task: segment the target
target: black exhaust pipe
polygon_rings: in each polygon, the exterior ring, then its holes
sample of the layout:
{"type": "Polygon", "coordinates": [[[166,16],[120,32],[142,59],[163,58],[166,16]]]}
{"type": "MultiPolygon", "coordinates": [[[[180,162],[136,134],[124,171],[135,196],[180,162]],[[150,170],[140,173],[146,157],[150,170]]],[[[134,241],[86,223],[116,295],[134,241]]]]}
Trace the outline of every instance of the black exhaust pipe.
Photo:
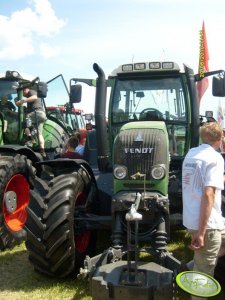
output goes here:
{"type": "Polygon", "coordinates": [[[94,71],[96,72],[98,76],[96,84],[95,107],[95,122],[96,128],[97,150],[97,155],[98,167],[100,171],[105,172],[109,167],[109,148],[108,143],[107,132],[106,115],[105,117],[106,109],[106,88],[107,90],[105,75],[103,71],[99,66],[98,64],[94,63],[93,66],[94,71]]]}

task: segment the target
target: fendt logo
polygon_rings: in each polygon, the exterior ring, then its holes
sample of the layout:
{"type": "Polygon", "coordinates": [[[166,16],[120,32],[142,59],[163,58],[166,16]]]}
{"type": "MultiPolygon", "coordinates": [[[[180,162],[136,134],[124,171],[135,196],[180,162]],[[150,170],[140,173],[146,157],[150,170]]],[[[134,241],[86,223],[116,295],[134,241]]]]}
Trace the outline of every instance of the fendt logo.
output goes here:
{"type": "Polygon", "coordinates": [[[126,154],[130,153],[131,154],[150,154],[153,150],[155,148],[144,147],[140,147],[142,148],[125,148],[124,150],[126,154]]]}
{"type": "Polygon", "coordinates": [[[141,132],[139,132],[136,137],[134,141],[139,142],[143,142],[143,137],[141,132]]]}

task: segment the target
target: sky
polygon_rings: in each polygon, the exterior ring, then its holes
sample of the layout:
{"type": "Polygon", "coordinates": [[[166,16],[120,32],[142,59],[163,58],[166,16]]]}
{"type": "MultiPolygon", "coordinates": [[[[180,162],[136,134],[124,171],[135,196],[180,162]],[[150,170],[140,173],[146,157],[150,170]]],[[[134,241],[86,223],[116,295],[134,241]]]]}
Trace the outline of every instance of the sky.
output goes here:
{"type": "MultiPolygon", "coordinates": [[[[188,64],[197,74],[198,68],[200,37],[199,33],[204,19],[209,53],[209,70],[225,69],[225,0],[126,0],[0,0],[0,74],[8,70],[15,70],[40,77],[41,81],[46,81],[58,75],[62,74],[68,86],[70,78],[96,78],[96,74],[93,70],[93,63],[98,63],[107,75],[119,65],[132,62],[155,61],[161,60],[174,61],[181,65],[188,64]]],[[[225,107],[225,99],[212,98],[210,86],[202,99],[200,109],[201,113],[207,110],[212,110],[216,113],[219,100],[225,107]]],[[[94,99],[92,94],[84,91],[81,104],[75,106],[89,113],[94,111],[94,99]]]]}

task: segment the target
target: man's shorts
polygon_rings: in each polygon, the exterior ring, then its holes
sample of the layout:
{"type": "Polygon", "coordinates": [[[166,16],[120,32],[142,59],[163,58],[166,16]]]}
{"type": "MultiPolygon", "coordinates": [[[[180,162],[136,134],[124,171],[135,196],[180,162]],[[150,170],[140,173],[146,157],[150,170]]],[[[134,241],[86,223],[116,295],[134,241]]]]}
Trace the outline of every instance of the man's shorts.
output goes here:
{"type": "Polygon", "coordinates": [[[41,110],[37,110],[37,111],[32,112],[27,115],[27,117],[30,117],[32,121],[32,123],[36,124],[37,121],[38,126],[38,130],[39,134],[42,134],[43,127],[44,123],[47,119],[45,112],[41,110]]]}
{"type": "MultiPolygon", "coordinates": [[[[214,271],[222,241],[221,240],[221,230],[208,229],[206,232],[205,237],[205,246],[199,250],[195,251],[194,258],[194,265],[193,270],[201,272],[214,276],[214,271]]],[[[191,235],[192,234],[196,231],[190,230],[191,235]]]]}

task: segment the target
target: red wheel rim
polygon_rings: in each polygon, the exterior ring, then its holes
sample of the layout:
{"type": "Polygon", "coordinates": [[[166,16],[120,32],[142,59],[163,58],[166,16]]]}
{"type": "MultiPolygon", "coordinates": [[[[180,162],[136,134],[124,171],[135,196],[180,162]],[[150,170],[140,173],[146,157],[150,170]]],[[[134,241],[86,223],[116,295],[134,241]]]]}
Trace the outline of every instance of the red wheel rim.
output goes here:
{"type": "Polygon", "coordinates": [[[84,232],[80,235],[75,237],[75,241],[76,249],[79,253],[84,253],[87,249],[89,245],[90,241],[90,235],[91,237],[90,231],[86,231],[84,232]]]}
{"type": "Polygon", "coordinates": [[[6,186],[5,191],[4,189],[3,206],[3,214],[5,222],[7,226],[11,231],[16,232],[21,231],[19,230],[23,229],[25,223],[27,219],[27,215],[26,208],[29,203],[30,199],[30,186],[28,182],[24,176],[20,174],[15,174],[10,180],[6,186]],[[12,191],[15,192],[17,199],[17,204],[16,208],[13,212],[9,212],[7,209],[5,202],[5,193],[10,192],[8,191],[12,191]]]}
{"type": "MultiPolygon", "coordinates": [[[[80,253],[84,253],[87,249],[89,245],[91,236],[91,232],[89,230],[85,230],[80,234],[75,236],[75,244],[76,250],[80,253]]],[[[79,192],[76,202],[76,206],[80,205],[84,205],[86,201],[86,197],[87,197],[86,193],[82,192],[80,194],[79,192]]]]}

